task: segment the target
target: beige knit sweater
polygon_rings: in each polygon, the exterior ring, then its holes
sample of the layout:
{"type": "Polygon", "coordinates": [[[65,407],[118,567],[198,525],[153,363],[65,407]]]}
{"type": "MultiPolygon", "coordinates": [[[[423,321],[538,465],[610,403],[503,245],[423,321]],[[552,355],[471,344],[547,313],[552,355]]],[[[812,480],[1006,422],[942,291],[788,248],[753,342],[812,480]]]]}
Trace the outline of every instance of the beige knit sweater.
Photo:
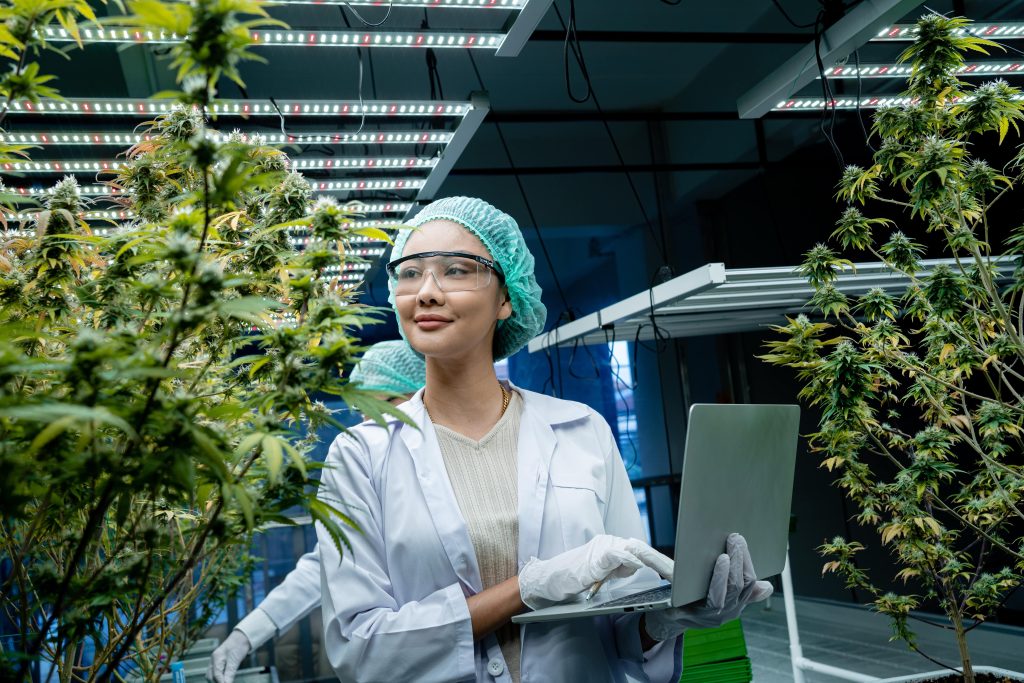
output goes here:
{"type": "MultiPolygon", "coordinates": [[[[442,426],[435,426],[441,452],[455,496],[467,525],[476,556],[484,590],[517,575],[518,542],[517,493],[517,449],[523,399],[513,390],[507,410],[496,424],[479,442],[442,426]]],[[[509,623],[497,633],[509,673],[515,683],[520,679],[520,649],[519,627],[509,623]]]]}

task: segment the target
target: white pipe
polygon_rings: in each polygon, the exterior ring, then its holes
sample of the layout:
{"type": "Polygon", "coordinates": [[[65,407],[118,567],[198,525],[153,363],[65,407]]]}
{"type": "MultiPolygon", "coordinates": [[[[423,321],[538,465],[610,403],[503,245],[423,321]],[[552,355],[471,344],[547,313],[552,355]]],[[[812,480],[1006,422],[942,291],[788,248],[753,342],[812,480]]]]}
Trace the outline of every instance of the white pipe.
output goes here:
{"type": "Polygon", "coordinates": [[[814,671],[857,683],[869,683],[882,680],[879,678],[816,662],[803,656],[796,617],[795,603],[788,551],[782,574],[783,596],[785,608],[794,683],[805,683],[804,670],[814,671]]]}
{"type": "Polygon", "coordinates": [[[806,683],[801,666],[806,661],[803,656],[797,624],[789,557],[787,548],[786,559],[781,577],[782,579],[784,604],[789,638],[790,653],[794,683],[806,683]]]}
{"type": "Polygon", "coordinates": [[[879,678],[858,673],[821,663],[801,657],[799,662],[794,665],[794,668],[799,667],[800,669],[814,671],[857,683],[869,683],[883,680],[879,678]]]}

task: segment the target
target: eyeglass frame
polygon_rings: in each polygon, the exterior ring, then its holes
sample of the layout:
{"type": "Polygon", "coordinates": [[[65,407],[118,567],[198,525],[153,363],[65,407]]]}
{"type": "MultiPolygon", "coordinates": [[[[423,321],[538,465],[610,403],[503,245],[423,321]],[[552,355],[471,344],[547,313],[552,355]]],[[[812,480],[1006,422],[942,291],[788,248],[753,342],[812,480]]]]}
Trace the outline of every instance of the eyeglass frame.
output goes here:
{"type": "Polygon", "coordinates": [[[393,281],[397,280],[397,267],[402,263],[411,260],[429,258],[439,256],[447,256],[452,257],[467,258],[487,267],[497,275],[501,284],[505,285],[505,275],[497,262],[485,258],[481,256],[464,252],[440,251],[428,251],[413,254],[396,259],[389,262],[385,265],[385,269],[390,279],[393,281]]]}

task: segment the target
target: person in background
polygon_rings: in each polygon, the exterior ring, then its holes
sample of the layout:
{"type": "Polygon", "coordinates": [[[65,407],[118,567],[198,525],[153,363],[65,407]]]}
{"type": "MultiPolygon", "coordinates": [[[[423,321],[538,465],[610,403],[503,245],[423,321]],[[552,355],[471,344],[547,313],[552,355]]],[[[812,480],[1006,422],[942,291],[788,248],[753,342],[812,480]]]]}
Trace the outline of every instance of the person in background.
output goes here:
{"type": "Polygon", "coordinates": [[[428,204],[397,237],[388,270],[390,294],[403,337],[426,359],[426,387],[402,406],[413,426],[388,417],[386,425],[364,423],[338,436],[329,450],[318,496],[331,505],[343,504],[362,531],[348,536],[352,551],[341,556],[322,525],[317,525],[321,562],[325,652],[338,678],[345,683],[475,681],[479,683],[679,681],[681,664],[681,635],[686,628],[716,626],[737,617],[746,605],[769,596],[771,585],[756,579],[744,538],[733,533],[715,565],[706,600],[697,606],[518,625],[510,617],[526,610],[569,600],[607,578],[620,578],[645,589],[672,573],[673,561],[647,545],[637,503],[612,431],[604,418],[586,405],[527,391],[497,379],[494,362],[517,352],[543,330],[546,314],[534,273],[534,260],[513,218],[479,198],[451,197],[428,204]]]}
{"type": "MultiPolygon", "coordinates": [[[[313,551],[302,556],[294,569],[285,578],[254,610],[241,620],[223,643],[212,654],[206,678],[217,683],[232,683],[239,666],[248,655],[273,637],[282,635],[321,603],[320,552],[318,544],[313,551]]],[[[378,342],[367,350],[350,374],[349,380],[367,391],[379,393],[384,398],[397,405],[405,401],[425,384],[425,360],[413,351],[404,340],[378,342]]]]}

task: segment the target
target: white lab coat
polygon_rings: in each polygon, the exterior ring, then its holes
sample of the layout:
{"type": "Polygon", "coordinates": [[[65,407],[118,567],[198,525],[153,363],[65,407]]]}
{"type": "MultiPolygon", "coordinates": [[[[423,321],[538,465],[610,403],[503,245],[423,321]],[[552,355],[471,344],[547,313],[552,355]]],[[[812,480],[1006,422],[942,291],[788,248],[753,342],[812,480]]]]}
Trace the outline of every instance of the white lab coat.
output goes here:
{"type": "MultiPolygon", "coordinates": [[[[360,526],[361,532],[347,535],[353,548],[341,557],[322,525],[316,525],[322,558],[322,601],[326,654],[341,682],[468,681],[510,683],[502,653],[494,635],[474,643],[466,597],[482,590],[474,549],[446,472],[433,426],[423,406],[422,390],[400,407],[419,427],[418,431],[392,418],[386,427],[364,422],[338,437],[329,450],[318,496],[342,510],[360,526]]],[[[603,533],[642,539],[645,535],[635,498],[609,425],[588,406],[518,389],[524,400],[518,447],[519,568],[534,556],[547,559],[603,533]]],[[[522,625],[521,681],[567,682],[678,681],[681,667],[681,638],[659,644],[644,656],[639,639],[639,617],[636,613],[522,625]]],[[[642,569],[636,579],[650,584],[655,572],[642,569]]]]}

